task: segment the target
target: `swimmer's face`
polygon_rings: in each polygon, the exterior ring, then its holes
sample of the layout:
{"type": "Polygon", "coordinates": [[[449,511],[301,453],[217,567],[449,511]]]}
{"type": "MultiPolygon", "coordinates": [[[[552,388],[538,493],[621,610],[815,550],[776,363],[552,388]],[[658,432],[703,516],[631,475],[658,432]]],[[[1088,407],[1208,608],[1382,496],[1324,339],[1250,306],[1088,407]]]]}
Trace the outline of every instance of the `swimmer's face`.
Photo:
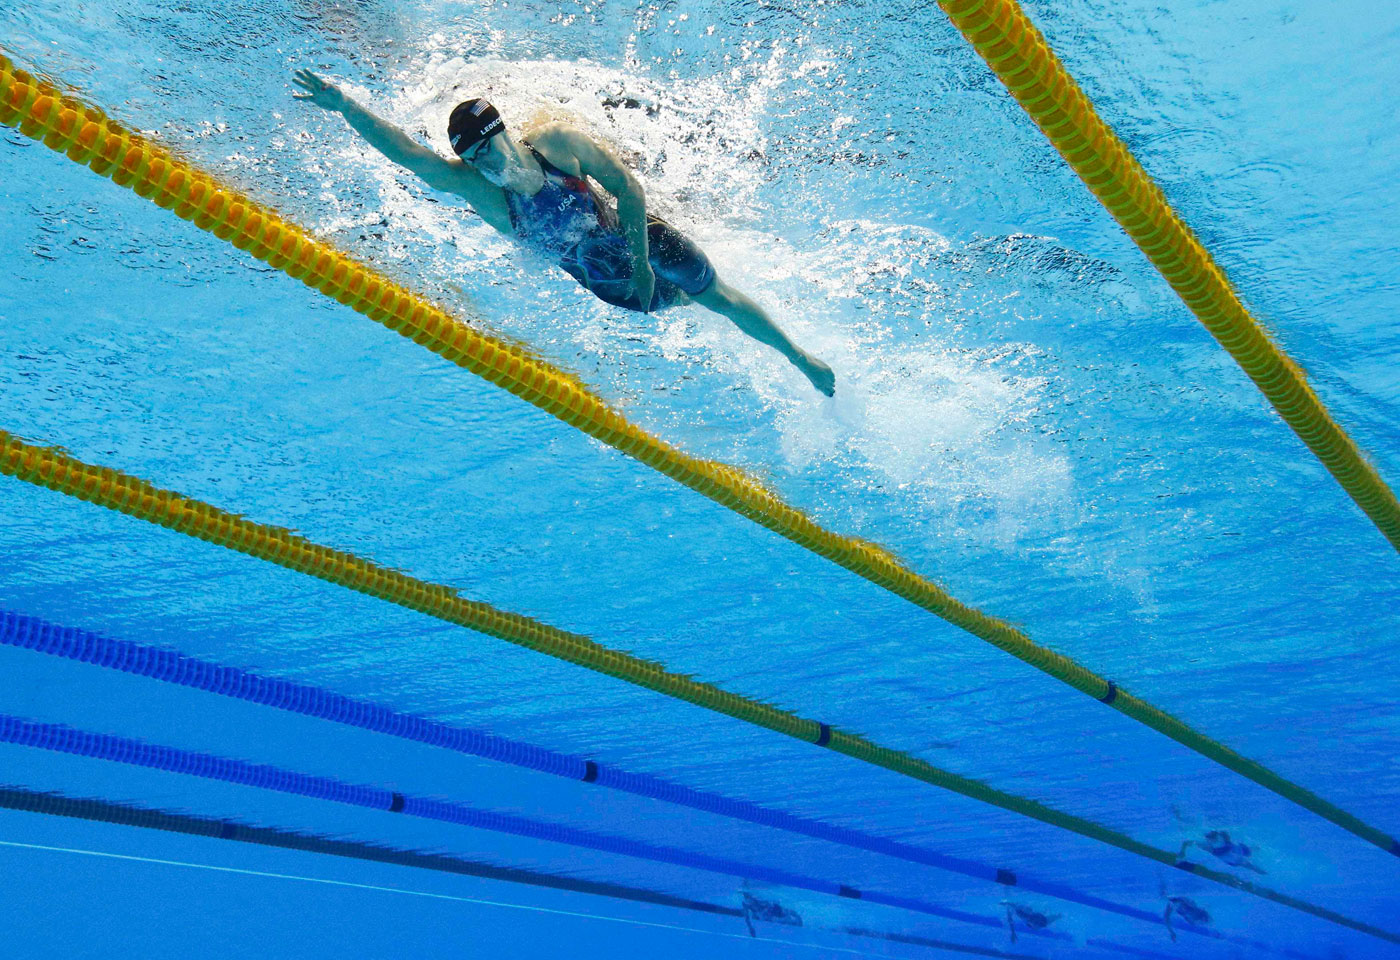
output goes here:
{"type": "Polygon", "coordinates": [[[505,176],[508,159],[508,152],[504,147],[502,136],[494,136],[479,144],[472,150],[462,155],[462,160],[471,165],[489,181],[499,186],[505,186],[505,176]]]}
{"type": "Polygon", "coordinates": [[[471,159],[471,153],[465,154],[463,159],[474,166],[481,175],[490,182],[501,187],[521,188],[530,182],[530,172],[519,155],[519,150],[512,149],[505,136],[495,136],[481,145],[475,159],[471,159]]]}
{"type": "Polygon", "coordinates": [[[498,137],[491,137],[480,142],[475,147],[461,155],[464,161],[471,164],[477,164],[491,149],[498,137]]]}

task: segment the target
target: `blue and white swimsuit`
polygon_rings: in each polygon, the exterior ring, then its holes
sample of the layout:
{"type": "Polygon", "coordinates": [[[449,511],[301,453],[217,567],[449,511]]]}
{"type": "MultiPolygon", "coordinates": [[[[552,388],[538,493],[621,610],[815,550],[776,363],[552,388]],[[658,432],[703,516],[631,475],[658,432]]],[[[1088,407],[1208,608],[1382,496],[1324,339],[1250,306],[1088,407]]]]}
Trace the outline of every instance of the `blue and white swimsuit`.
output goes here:
{"type": "Polygon", "coordinates": [[[681,290],[690,295],[703,293],[715,280],[714,268],[700,247],[665,221],[648,215],[649,261],[657,278],[651,304],[639,304],[631,293],[632,257],[630,245],[614,211],[602,202],[586,179],[570,176],[552,164],[530,144],[526,143],[545,173],[544,186],[531,197],[509,189],[505,191],[511,221],[518,238],[542,254],[553,259],[589,291],[606,302],[633,310],[652,312],[675,304],[681,290]]]}

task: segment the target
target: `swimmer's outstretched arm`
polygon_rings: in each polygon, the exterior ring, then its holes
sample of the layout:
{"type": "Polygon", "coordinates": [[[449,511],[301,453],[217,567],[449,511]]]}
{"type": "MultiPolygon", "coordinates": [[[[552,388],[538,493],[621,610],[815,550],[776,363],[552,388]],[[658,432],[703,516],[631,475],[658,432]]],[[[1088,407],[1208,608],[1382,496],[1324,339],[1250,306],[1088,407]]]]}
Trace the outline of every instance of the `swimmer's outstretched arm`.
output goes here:
{"type": "Polygon", "coordinates": [[[357,102],[334,84],[303,68],[295,73],[293,81],[307,93],[293,95],[296,99],[308,101],[328,111],[341,114],[352,128],[389,160],[413,173],[432,188],[463,196],[490,225],[504,232],[510,231],[509,215],[502,191],[460,160],[449,160],[409,138],[404,132],[357,102]]]}

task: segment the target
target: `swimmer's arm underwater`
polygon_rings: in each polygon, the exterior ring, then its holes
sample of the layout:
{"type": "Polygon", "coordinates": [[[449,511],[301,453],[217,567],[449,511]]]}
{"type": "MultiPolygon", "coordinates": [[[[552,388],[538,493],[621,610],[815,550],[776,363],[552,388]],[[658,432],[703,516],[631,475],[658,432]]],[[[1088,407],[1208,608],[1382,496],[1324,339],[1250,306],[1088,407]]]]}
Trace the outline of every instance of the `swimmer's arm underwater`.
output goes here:
{"type": "Polygon", "coordinates": [[[532,133],[533,144],[554,164],[572,175],[593,178],[617,200],[618,218],[628,241],[633,261],[633,288],[640,303],[651,303],[656,278],[649,260],[649,248],[645,191],[637,177],[606,147],[576,128],[559,123],[551,123],[532,133]]]}
{"type": "Polygon", "coordinates": [[[502,191],[461,160],[448,160],[414,141],[398,128],[361,105],[335,85],[304,69],[295,73],[294,82],[307,93],[294,95],[296,99],[308,101],[330,112],[340,113],[351,127],[386,158],[414,174],[430,187],[457,195],[468,201],[489,225],[509,234],[511,228],[508,210],[502,191]]]}
{"type": "MultiPolygon", "coordinates": [[[[633,260],[633,290],[639,302],[650,303],[656,277],[649,261],[648,232],[645,193],[639,181],[608,149],[581,131],[555,122],[532,134],[533,144],[553,164],[571,175],[592,177],[618,200],[618,219],[626,233],[633,260]]],[[[800,370],[820,392],[828,396],[834,395],[835,377],[829,366],[798,346],[755,301],[717,277],[707,289],[690,296],[691,301],[730,319],[745,334],[777,350],[800,370]]]]}

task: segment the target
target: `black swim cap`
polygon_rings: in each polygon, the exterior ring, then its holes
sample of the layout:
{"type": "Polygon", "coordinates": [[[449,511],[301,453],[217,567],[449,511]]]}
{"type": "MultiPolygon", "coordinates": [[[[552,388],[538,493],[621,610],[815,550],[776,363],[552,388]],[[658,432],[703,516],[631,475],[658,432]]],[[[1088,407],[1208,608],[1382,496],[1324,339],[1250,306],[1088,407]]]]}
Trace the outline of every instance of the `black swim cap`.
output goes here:
{"type": "Polygon", "coordinates": [[[448,136],[452,149],[460,157],[477,145],[504,130],[502,118],[496,108],[484,99],[471,99],[459,104],[453,111],[448,122],[448,136]]]}

